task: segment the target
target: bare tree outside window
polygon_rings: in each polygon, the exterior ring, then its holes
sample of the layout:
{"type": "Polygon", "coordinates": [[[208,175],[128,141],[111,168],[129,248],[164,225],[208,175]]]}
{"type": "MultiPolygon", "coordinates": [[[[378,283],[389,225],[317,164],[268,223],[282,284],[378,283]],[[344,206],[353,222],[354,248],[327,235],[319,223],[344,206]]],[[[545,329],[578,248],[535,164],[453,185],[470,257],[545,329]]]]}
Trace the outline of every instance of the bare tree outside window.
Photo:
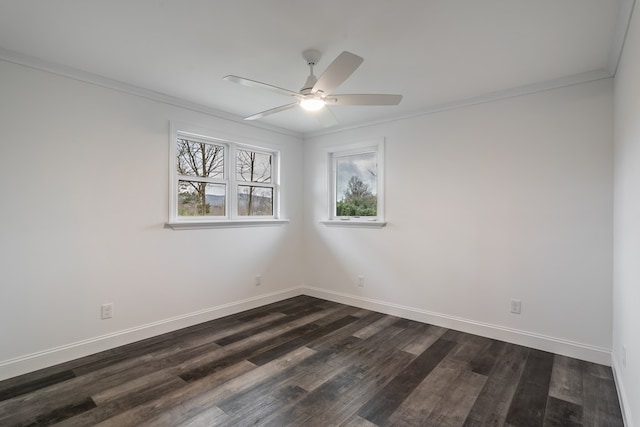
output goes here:
{"type": "Polygon", "coordinates": [[[279,152],[268,148],[251,147],[232,140],[206,136],[206,131],[199,129],[194,132],[177,130],[172,123],[172,137],[170,143],[171,163],[170,167],[169,222],[189,226],[208,223],[217,227],[235,221],[249,224],[278,219],[279,184],[279,152]]]}
{"type": "MultiPolygon", "coordinates": [[[[248,184],[272,184],[272,156],[271,154],[239,149],[236,158],[236,180],[244,182],[248,184]]],[[[272,185],[246,185],[240,184],[238,187],[238,215],[243,216],[269,216],[273,215],[273,192],[274,190],[272,185]]]]}
{"type": "Polygon", "coordinates": [[[177,139],[177,172],[183,179],[178,180],[178,216],[225,216],[226,185],[212,182],[212,178],[224,179],[224,147],[220,145],[184,139],[177,139]]]}

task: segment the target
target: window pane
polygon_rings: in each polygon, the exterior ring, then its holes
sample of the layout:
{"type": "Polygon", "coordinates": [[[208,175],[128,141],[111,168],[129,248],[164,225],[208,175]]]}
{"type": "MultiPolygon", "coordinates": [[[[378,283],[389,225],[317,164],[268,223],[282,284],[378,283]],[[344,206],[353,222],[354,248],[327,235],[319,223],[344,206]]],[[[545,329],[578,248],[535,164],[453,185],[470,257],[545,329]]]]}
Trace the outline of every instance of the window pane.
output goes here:
{"type": "Polygon", "coordinates": [[[177,142],[177,174],[185,176],[193,176],[215,178],[223,179],[224,169],[224,146],[187,140],[179,138],[177,142]]]}
{"type": "Polygon", "coordinates": [[[238,188],[238,216],[273,216],[273,188],[246,186],[240,185],[238,188]]]}
{"type": "Polygon", "coordinates": [[[236,179],[240,181],[266,183],[271,183],[272,163],[272,154],[261,153],[245,150],[237,150],[236,179]]]}
{"type": "Polygon", "coordinates": [[[336,216],[377,216],[377,155],[376,152],[336,157],[336,216]]]}
{"type": "Polygon", "coordinates": [[[223,184],[217,184],[180,180],[178,187],[178,216],[225,216],[225,206],[226,186],[223,184]]]}

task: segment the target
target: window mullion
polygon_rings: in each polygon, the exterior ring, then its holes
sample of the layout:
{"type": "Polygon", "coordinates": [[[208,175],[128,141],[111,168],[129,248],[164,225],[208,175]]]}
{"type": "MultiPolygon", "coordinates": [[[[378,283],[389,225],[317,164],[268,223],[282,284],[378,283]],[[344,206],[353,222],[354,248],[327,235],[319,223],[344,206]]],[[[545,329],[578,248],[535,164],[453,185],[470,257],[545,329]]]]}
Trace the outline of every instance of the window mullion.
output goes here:
{"type": "Polygon", "coordinates": [[[229,147],[229,166],[227,169],[228,176],[227,178],[229,185],[228,184],[229,202],[229,217],[232,219],[237,219],[238,217],[237,213],[238,195],[236,182],[237,166],[236,151],[235,146],[231,145],[229,147]]]}
{"type": "Polygon", "coordinates": [[[201,182],[219,184],[225,184],[228,182],[224,179],[207,177],[192,176],[184,175],[177,175],[177,181],[184,181],[201,182]]]}
{"type": "Polygon", "coordinates": [[[250,186],[254,187],[271,188],[275,188],[275,185],[271,183],[266,183],[247,181],[237,181],[237,185],[240,186],[250,186]]]}

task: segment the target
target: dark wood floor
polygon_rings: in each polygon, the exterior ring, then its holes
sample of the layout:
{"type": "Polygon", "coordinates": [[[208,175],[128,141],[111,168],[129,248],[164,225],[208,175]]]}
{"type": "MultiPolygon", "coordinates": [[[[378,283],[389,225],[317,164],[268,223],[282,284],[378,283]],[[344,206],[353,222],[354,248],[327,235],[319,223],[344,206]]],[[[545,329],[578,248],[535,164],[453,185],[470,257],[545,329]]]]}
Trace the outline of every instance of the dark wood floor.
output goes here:
{"type": "Polygon", "coordinates": [[[0,426],[48,425],[81,426],[243,426],[247,425],[292,426],[623,426],[611,369],[600,365],[318,299],[301,296],[0,382],[0,426]]]}

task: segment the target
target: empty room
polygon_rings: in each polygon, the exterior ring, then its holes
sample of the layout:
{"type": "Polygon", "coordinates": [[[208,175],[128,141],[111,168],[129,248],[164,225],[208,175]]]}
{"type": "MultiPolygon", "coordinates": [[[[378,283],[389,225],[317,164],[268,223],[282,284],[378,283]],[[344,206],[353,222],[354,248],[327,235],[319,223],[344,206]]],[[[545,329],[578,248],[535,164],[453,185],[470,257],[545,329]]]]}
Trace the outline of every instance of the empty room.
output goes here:
{"type": "Polygon", "coordinates": [[[640,424],[640,157],[640,15],[633,0],[324,0],[135,0],[2,0],[0,7],[0,426],[628,426],[640,424]]]}

